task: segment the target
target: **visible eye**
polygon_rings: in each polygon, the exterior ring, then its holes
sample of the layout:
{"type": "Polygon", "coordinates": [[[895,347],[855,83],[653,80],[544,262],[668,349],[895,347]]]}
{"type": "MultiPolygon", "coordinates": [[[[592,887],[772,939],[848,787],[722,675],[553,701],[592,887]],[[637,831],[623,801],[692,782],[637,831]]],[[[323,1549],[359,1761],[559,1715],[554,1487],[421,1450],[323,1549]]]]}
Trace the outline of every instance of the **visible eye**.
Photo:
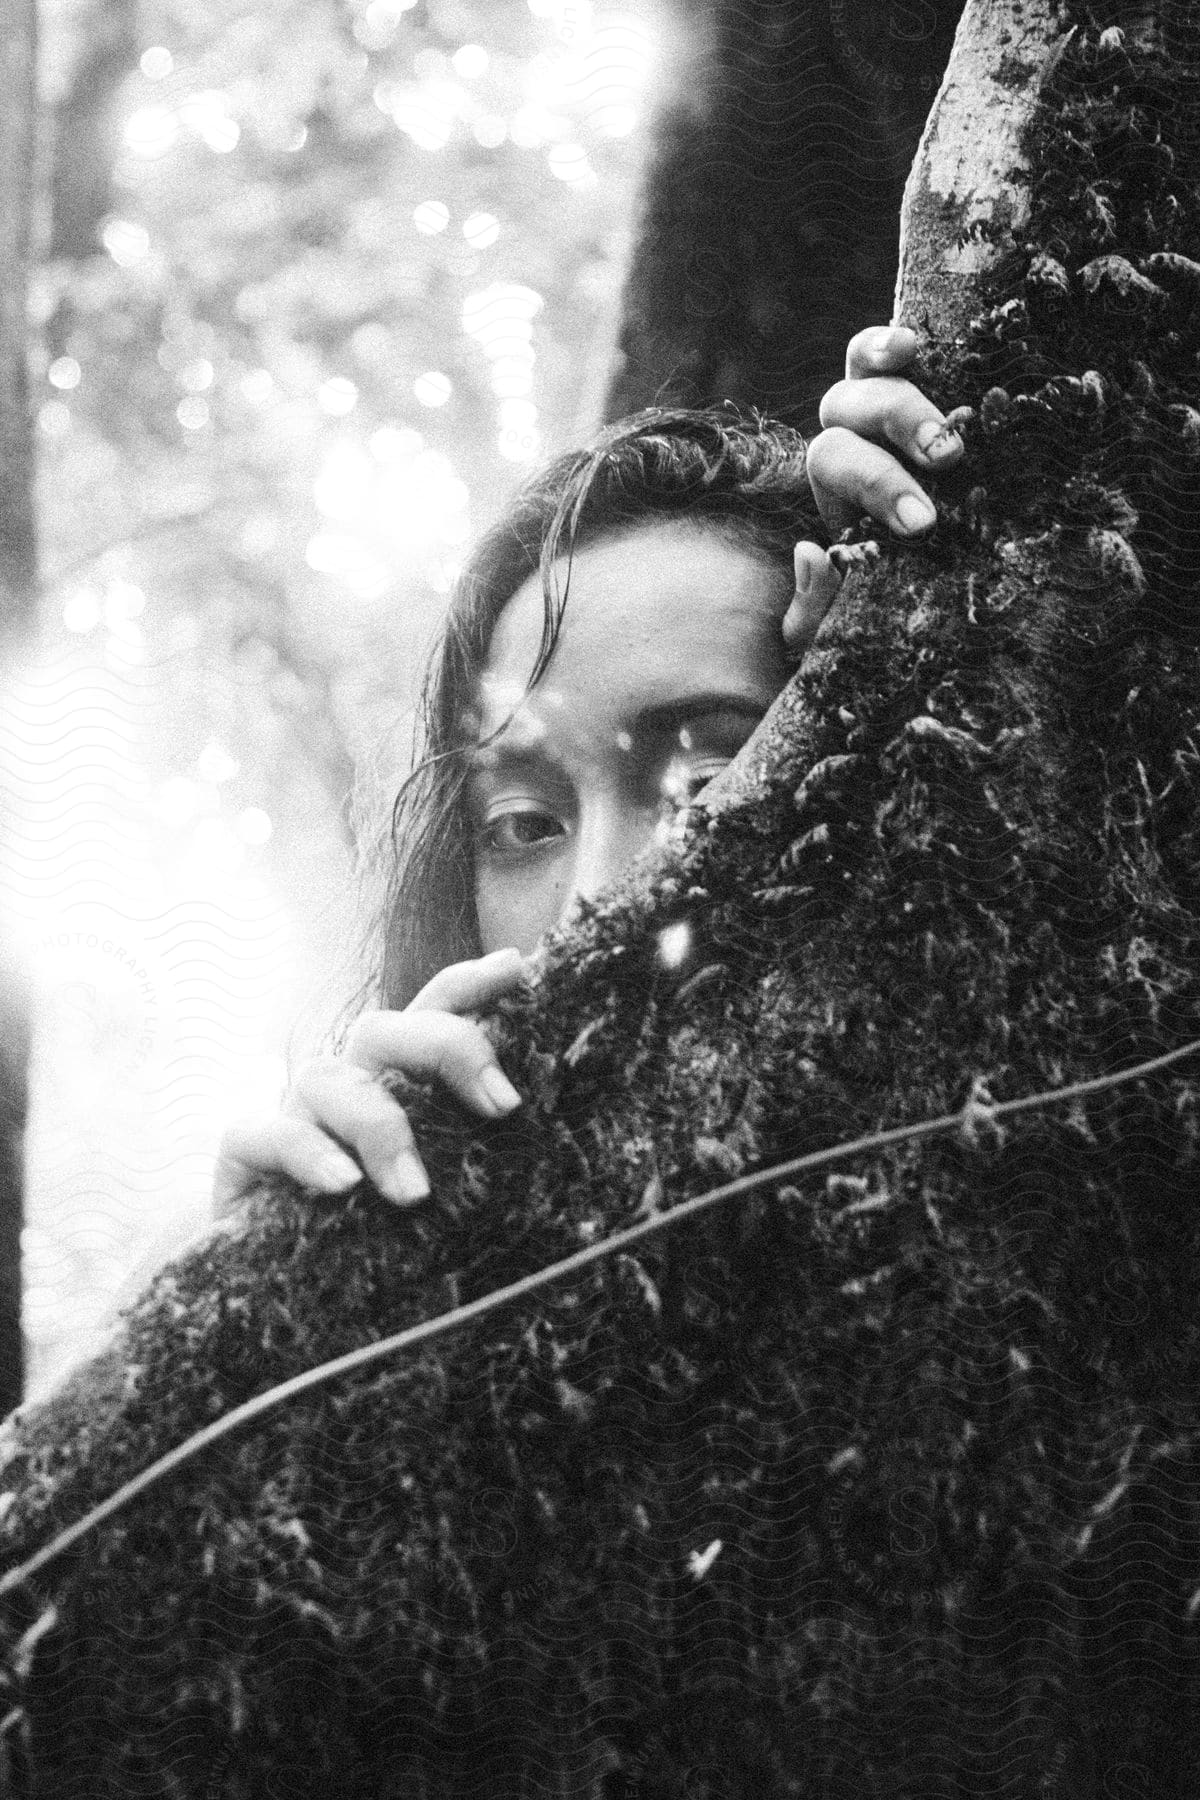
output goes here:
{"type": "Polygon", "coordinates": [[[707,760],[691,766],[688,772],[688,782],[689,798],[694,798],[696,794],[728,766],[732,758],[722,757],[707,760]]]}
{"type": "Polygon", "coordinates": [[[711,756],[695,760],[675,759],[663,776],[661,787],[663,802],[678,808],[689,805],[699,792],[729,764],[730,758],[723,756],[711,756]]]}
{"type": "Polygon", "coordinates": [[[541,808],[526,807],[497,813],[483,822],[478,834],[478,843],[484,850],[497,855],[516,855],[542,846],[565,835],[564,823],[553,813],[541,808]]]}

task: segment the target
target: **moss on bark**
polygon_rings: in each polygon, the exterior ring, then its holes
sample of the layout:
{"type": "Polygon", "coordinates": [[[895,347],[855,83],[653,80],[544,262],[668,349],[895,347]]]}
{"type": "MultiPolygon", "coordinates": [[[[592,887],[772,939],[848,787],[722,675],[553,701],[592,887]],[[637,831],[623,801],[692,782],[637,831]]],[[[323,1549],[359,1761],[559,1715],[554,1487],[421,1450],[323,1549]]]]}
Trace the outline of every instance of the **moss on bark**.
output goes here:
{"type": "MultiPolygon", "coordinates": [[[[1195,1596],[1200,1589],[1199,1066],[1192,1062],[1079,1101],[865,1154],[848,1166],[723,1205],[434,1344],[293,1400],[126,1510],[7,1601],[6,1791],[40,1796],[519,1795],[1002,1797],[1193,1795],[1200,1745],[1195,1596]]],[[[364,1193],[338,1208],[278,1187],[146,1291],[111,1356],[6,1428],[2,1535],[14,1560],[172,1443],[275,1380],[546,1264],[654,1206],[863,1131],[1114,1071],[1200,1036],[1200,619],[1196,530],[1200,454],[1200,20],[1178,7],[1143,36],[1067,4],[1071,36],[1036,119],[1029,223],[997,256],[979,312],[958,344],[929,348],[925,376],[944,401],[978,403],[964,468],[939,489],[943,519],[932,542],[893,551],[836,608],[783,707],[758,796],[729,805],[560,941],[537,993],[505,1006],[506,1064],[529,1099],[517,1117],[481,1132],[431,1093],[411,1096],[436,1201],[400,1215],[364,1193]],[[691,947],[668,967],[660,934],[686,921],[691,947]]]]}

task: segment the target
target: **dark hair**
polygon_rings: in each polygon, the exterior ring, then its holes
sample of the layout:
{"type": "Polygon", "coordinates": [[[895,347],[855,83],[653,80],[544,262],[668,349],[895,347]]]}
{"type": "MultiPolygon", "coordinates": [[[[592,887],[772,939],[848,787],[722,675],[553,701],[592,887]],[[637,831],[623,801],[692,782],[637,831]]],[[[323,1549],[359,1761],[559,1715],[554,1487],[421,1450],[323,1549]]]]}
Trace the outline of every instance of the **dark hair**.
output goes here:
{"type": "Polygon", "coordinates": [[[418,714],[421,760],[398,794],[393,810],[387,892],[374,930],[382,936],[368,993],[376,1004],[402,1008],[441,967],[480,954],[475,912],[472,846],[465,800],[466,752],[477,743],[477,688],[497,619],[506,602],[533,573],[541,573],[545,613],[540,651],[527,685],[537,682],[551,657],[568,595],[573,551],[588,542],[659,519],[683,518],[731,537],[741,546],[790,574],[795,542],[820,530],[805,472],[805,441],[787,426],[727,406],[703,410],[652,408],[604,429],[588,447],[559,456],[523,486],[499,520],[476,543],[455,585],[444,625],[423,685],[418,714]],[[559,567],[565,557],[566,575],[560,586],[559,567]]]}

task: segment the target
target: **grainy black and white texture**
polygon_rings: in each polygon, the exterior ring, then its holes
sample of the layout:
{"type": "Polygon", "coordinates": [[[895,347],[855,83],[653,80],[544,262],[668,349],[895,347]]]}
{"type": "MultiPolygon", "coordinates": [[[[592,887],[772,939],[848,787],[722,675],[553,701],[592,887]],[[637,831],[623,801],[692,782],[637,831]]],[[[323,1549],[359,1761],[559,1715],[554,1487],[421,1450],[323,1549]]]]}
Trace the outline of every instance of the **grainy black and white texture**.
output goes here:
{"type": "MultiPolygon", "coordinates": [[[[453,1336],[278,1409],[96,1533],[6,1605],[5,1794],[62,1798],[558,1796],[783,1800],[1185,1800],[1200,1768],[1200,1065],[1194,1062],[1088,1099],[863,1157],[833,1173],[723,1206],[453,1336]]],[[[677,854],[562,938],[538,993],[506,1005],[504,1064],[528,1099],[511,1121],[479,1131],[433,1095],[412,1095],[436,1199],[401,1215],[362,1192],[344,1207],[272,1188],[228,1231],[157,1277],[111,1354],[5,1433],[3,1548],[15,1560],[170,1445],[269,1383],[557,1258],[651,1206],[869,1129],[954,1110],[980,1081],[996,1101],[1119,1069],[1200,1036],[1200,17],[1188,6],[1155,8],[1153,29],[1065,1],[1066,42],[1033,127],[1029,223],[1002,249],[963,341],[929,348],[920,379],[941,403],[976,403],[964,467],[937,488],[942,520],[930,543],[889,553],[836,608],[802,671],[759,799],[724,810],[677,854]],[[686,919],[693,947],[679,969],[658,958],[659,933],[686,919]]]]}
{"type": "Polygon", "coordinates": [[[894,288],[900,203],[904,183],[963,8],[957,0],[678,0],[663,13],[687,48],[667,77],[629,282],[623,295],[619,369],[608,394],[607,418],[614,419],[654,402],[696,405],[731,399],[814,429],[820,395],[839,374],[849,331],[887,318],[894,288]]]}

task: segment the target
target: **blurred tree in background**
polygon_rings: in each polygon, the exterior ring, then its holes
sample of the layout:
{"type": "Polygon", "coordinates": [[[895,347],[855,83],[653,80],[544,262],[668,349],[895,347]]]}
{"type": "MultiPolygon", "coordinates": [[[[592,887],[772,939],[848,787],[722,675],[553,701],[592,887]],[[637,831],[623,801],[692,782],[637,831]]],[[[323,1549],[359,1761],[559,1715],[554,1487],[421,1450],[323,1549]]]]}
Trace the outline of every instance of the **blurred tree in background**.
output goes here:
{"type": "Polygon", "coordinates": [[[592,430],[602,414],[632,233],[647,107],[674,65],[670,33],[653,0],[274,0],[269,4],[46,0],[43,25],[44,187],[32,364],[45,568],[40,642],[12,673],[1,732],[8,839],[3,910],[33,978],[36,1016],[24,1310],[34,1384],[93,1330],[162,1224],[185,1231],[206,1214],[210,1161],[223,1121],[278,1093],[292,1015],[314,997],[324,1024],[351,990],[353,786],[366,775],[362,830],[378,829],[406,760],[416,679],[464,545],[536,459],[592,430]]]}
{"type": "MultiPolygon", "coordinates": [[[[33,0],[0,0],[0,640],[6,660],[17,654],[32,628],[36,586],[36,558],[26,360],[26,320],[34,157],[36,22],[33,0]]],[[[21,1166],[27,1095],[28,1020],[25,987],[6,942],[0,936],[0,1412],[9,1410],[21,1396],[24,1362],[20,1326],[20,1246],[23,1217],[21,1166]]]]}
{"type": "Polygon", "coordinates": [[[618,366],[606,410],[614,419],[665,394],[683,404],[703,405],[729,398],[815,430],[820,395],[842,374],[846,341],[861,326],[890,319],[896,279],[901,198],[925,121],[948,59],[963,0],[789,0],[767,7],[748,7],[735,0],[703,0],[688,17],[697,47],[695,76],[682,91],[664,96],[646,188],[645,206],[623,308],[618,366]]]}

